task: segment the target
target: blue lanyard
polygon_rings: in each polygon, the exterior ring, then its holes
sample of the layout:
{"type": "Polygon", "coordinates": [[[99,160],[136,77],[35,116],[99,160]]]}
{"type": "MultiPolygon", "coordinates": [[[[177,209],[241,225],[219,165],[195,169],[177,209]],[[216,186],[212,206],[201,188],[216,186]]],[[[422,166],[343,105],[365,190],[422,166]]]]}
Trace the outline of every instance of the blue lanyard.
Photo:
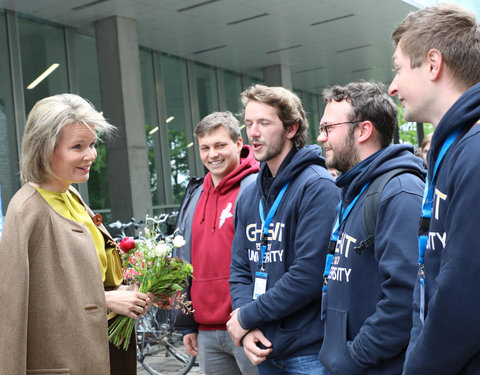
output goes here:
{"type": "Polygon", "coordinates": [[[288,181],[283,187],[276,198],[272,206],[269,211],[266,220],[264,217],[264,211],[261,198],[259,201],[259,212],[262,223],[261,250],[261,261],[262,263],[261,270],[264,271],[265,255],[267,247],[267,242],[269,227],[272,220],[281,201],[288,186],[290,181],[288,181]]]}
{"type": "Polygon", "coordinates": [[[343,212],[342,205],[342,201],[339,203],[335,223],[332,232],[328,251],[326,257],[325,267],[323,275],[324,279],[324,283],[322,288],[322,292],[326,292],[327,288],[329,274],[334,256],[334,252],[336,244],[338,240],[339,230],[341,226],[349,214],[356,203],[358,199],[369,184],[369,182],[363,186],[360,192],[347,207],[343,212]]]}
{"type": "MultiPolygon", "coordinates": [[[[422,224],[424,221],[423,219],[431,220],[432,205],[434,192],[434,184],[437,171],[442,160],[446,153],[457,137],[461,129],[460,127],[452,132],[446,139],[437,158],[434,169],[432,178],[430,179],[427,171],[427,177],[422,204],[422,224]]],[[[418,242],[419,246],[419,268],[420,282],[425,286],[424,259],[428,238],[428,233],[424,234],[419,234],[418,242]]]]}

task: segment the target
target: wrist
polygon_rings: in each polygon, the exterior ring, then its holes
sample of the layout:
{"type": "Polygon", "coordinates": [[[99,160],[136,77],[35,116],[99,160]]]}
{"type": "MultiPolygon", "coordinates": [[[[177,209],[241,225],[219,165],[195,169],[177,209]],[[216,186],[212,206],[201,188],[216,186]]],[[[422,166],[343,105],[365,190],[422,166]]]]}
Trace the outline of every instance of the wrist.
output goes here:
{"type": "Polygon", "coordinates": [[[198,330],[192,329],[185,329],[187,330],[182,330],[181,332],[183,337],[184,336],[185,336],[192,333],[198,333],[198,330]]]}
{"type": "Polygon", "coordinates": [[[236,316],[239,324],[243,329],[248,330],[248,329],[245,325],[242,319],[241,313],[242,311],[243,310],[239,309],[236,316]]]}
{"type": "Polygon", "coordinates": [[[251,331],[249,329],[241,339],[240,338],[239,344],[242,348],[243,346],[243,342],[245,338],[251,331]]]}

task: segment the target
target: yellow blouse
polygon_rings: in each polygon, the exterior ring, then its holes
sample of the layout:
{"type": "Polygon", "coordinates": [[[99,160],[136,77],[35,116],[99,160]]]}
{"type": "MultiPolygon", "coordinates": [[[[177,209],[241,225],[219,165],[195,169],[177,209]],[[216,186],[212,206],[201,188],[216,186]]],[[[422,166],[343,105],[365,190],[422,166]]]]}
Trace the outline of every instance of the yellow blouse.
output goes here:
{"type": "Polygon", "coordinates": [[[123,281],[120,260],[112,246],[106,248],[104,238],[101,232],[92,220],[82,204],[78,200],[75,196],[68,191],[64,193],[59,193],[36,187],[37,190],[53,209],[66,218],[86,225],[92,235],[99,260],[103,278],[104,286],[109,287],[118,286],[123,281]]]}

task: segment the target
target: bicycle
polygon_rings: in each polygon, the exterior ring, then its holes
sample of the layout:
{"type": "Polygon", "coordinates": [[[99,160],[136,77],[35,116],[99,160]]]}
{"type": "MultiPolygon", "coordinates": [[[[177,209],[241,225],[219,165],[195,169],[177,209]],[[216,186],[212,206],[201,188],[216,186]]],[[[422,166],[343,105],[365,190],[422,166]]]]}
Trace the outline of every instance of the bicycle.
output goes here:
{"type": "Polygon", "coordinates": [[[132,236],[135,237],[135,231],[143,225],[143,221],[137,222],[135,218],[131,218],[130,222],[124,223],[118,220],[107,225],[109,229],[110,234],[111,234],[115,241],[119,241],[123,238],[130,234],[125,232],[129,230],[132,231],[132,236]]]}
{"type": "Polygon", "coordinates": [[[169,320],[170,312],[167,310],[161,310],[154,307],[147,312],[147,314],[138,319],[136,323],[137,341],[137,360],[150,375],[158,375],[162,373],[157,370],[161,364],[163,370],[166,365],[172,371],[179,375],[186,375],[195,364],[196,358],[188,353],[185,348],[183,342],[182,334],[177,331],[173,331],[170,327],[169,320]]]}
{"type": "MultiPolygon", "coordinates": [[[[161,310],[154,306],[143,316],[138,319],[135,323],[137,343],[137,360],[150,375],[160,375],[159,365],[163,367],[168,366],[170,371],[174,371],[177,375],[184,375],[188,373],[192,367],[197,365],[196,358],[188,353],[184,347],[182,333],[172,330],[170,326],[170,310],[161,310]]],[[[151,228],[155,226],[159,234],[156,239],[157,241],[166,237],[164,234],[170,225],[169,221],[178,213],[175,212],[171,214],[162,214],[159,218],[147,217],[146,222],[137,222],[133,217],[129,223],[122,223],[118,220],[107,227],[120,230],[120,236],[115,240],[119,240],[125,236],[125,229],[132,227],[136,230],[140,228],[140,225],[151,228]]]]}

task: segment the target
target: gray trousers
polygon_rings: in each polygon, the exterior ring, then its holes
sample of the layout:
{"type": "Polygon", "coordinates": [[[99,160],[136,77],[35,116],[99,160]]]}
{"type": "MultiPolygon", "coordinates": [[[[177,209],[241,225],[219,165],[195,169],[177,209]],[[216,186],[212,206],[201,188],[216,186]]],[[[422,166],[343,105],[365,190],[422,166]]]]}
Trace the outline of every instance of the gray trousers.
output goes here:
{"type": "Polygon", "coordinates": [[[258,375],[257,367],[253,365],[245,355],[243,347],[236,347],[226,330],[216,330],[214,331],[199,331],[197,336],[199,353],[198,357],[200,366],[206,375],[258,375]]]}

